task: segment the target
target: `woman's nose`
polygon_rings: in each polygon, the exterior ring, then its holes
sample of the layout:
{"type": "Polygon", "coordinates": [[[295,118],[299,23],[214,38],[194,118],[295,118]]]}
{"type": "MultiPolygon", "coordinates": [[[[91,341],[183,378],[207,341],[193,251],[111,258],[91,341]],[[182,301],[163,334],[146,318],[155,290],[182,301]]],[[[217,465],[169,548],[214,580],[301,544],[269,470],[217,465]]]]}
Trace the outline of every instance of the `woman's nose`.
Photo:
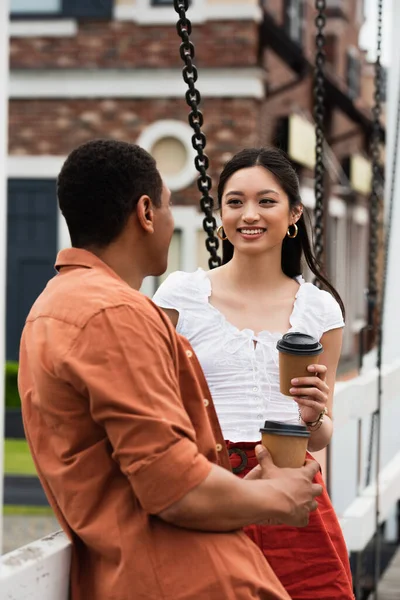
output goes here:
{"type": "Polygon", "coordinates": [[[252,223],[257,221],[261,218],[260,217],[259,213],[254,210],[249,209],[248,211],[247,209],[243,215],[243,220],[247,223],[252,223]]]}

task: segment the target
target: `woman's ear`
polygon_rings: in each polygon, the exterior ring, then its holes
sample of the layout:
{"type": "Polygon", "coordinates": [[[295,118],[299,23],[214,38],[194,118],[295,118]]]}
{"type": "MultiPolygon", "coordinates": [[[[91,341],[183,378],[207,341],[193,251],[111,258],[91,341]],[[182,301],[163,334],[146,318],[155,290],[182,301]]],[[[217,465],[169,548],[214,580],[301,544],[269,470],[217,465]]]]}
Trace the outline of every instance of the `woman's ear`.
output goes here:
{"type": "Polygon", "coordinates": [[[303,213],[303,206],[302,204],[294,206],[291,210],[291,216],[293,220],[293,224],[297,223],[297,222],[301,217],[303,213]]]}

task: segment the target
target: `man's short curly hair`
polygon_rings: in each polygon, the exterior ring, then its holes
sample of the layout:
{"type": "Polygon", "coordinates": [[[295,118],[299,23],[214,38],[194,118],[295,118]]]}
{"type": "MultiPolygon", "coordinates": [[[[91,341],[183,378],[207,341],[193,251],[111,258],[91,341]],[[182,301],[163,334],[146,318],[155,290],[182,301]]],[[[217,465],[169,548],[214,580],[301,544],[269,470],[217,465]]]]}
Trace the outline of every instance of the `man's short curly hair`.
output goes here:
{"type": "Polygon", "coordinates": [[[154,160],[148,152],[136,145],[124,142],[104,139],[90,141],[76,148],[67,158],[57,179],[57,192],[60,209],[66,220],[70,235],[72,246],[83,248],[92,246],[105,247],[120,235],[141,196],[148,195],[156,207],[161,204],[162,181],[154,160]]]}

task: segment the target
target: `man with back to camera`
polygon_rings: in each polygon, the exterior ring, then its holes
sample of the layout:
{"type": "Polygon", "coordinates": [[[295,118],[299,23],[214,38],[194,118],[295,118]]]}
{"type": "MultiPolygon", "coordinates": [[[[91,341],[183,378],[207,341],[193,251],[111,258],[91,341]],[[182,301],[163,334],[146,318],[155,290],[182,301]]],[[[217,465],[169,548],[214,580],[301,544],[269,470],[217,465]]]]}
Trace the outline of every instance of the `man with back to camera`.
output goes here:
{"type": "Polygon", "coordinates": [[[300,469],[277,469],[264,448],[258,447],[260,465],[243,481],[230,472],[229,460],[207,384],[190,344],[175,332],[167,317],[139,290],[146,275],[160,276],[166,269],[168,250],[174,227],[170,203],[170,193],[162,181],[153,158],[137,145],[102,139],[81,145],[68,156],[57,180],[59,206],[67,223],[73,247],[59,252],[56,263],[57,275],[49,282],[29,313],[21,340],[19,384],[26,435],[42,483],[50,503],[73,545],[71,572],[71,600],[212,600],[289,599],[287,594],[257,547],[240,529],[251,523],[276,521],[304,527],[322,489],[311,482],[319,466],[313,460],[300,469]]]}

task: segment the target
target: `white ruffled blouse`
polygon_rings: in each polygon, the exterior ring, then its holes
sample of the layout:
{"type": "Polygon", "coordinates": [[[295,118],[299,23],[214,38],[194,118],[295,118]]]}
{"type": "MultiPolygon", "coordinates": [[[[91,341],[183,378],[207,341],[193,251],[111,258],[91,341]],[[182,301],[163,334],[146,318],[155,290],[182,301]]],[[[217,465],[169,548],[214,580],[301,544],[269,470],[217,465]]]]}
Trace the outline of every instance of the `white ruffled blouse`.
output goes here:
{"type": "MultiPolygon", "coordinates": [[[[226,320],[223,314],[208,302],[211,292],[211,280],[202,268],[193,273],[177,272],[170,275],[158,289],[153,299],[156,304],[163,308],[176,309],[179,313],[177,331],[189,340],[197,355],[206,377],[218,415],[225,439],[235,442],[253,442],[260,439],[259,430],[265,420],[298,423],[298,405],[289,397],[282,395],[279,390],[279,378],[277,342],[282,336],[281,332],[262,331],[256,335],[251,329],[240,330],[226,320]]],[[[326,331],[344,326],[341,310],[333,296],[298,277],[299,289],[295,297],[289,330],[310,334],[319,340],[326,331]]]]}

